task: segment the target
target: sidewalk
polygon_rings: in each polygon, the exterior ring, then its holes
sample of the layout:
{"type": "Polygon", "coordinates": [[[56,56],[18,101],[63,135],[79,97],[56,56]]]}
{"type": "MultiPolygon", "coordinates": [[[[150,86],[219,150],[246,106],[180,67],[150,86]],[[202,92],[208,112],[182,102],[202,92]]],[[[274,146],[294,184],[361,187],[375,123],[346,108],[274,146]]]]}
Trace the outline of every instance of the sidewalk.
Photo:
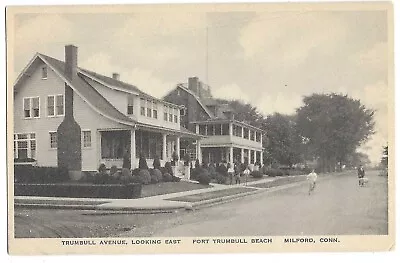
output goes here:
{"type": "Polygon", "coordinates": [[[274,188],[280,188],[278,190],[299,185],[305,181],[305,176],[299,175],[293,177],[304,177],[303,181],[291,183],[271,188],[259,187],[254,186],[259,185],[277,180],[282,177],[268,177],[255,181],[233,185],[209,184],[213,187],[155,196],[132,199],[109,199],[87,198],[42,197],[26,196],[17,196],[14,198],[15,206],[24,207],[71,209],[110,211],[120,211],[143,212],[155,213],[158,212],[169,212],[181,209],[191,210],[201,206],[224,202],[243,197],[251,194],[255,194],[266,191],[270,191],[274,188]],[[190,200],[188,201],[173,201],[175,200],[190,200]],[[204,199],[200,198],[205,195],[204,199]]]}

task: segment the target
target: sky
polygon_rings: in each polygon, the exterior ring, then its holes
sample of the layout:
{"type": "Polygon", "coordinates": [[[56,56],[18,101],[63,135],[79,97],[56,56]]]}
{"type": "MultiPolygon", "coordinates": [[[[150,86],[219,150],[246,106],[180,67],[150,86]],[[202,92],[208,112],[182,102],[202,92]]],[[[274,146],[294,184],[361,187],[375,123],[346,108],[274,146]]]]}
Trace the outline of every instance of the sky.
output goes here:
{"type": "Polygon", "coordinates": [[[266,9],[228,12],[205,12],[193,9],[189,11],[171,8],[167,11],[155,8],[150,12],[92,13],[34,13],[16,14],[15,19],[14,73],[15,79],[37,51],[64,61],[64,45],[73,44],[78,47],[78,66],[109,76],[114,72],[119,73],[121,80],[136,85],[143,91],[160,98],[178,83],[187,82],[188,77],[197,76],[204,82],[209,84],[214,98],[238,99],[256,106],[262,114],[267,115],[276,112],[292,115],[302,104],[302,98],[313,93],[338,92],[359,100],[368,107],[375,110],[376,132],[360,151],[368,154],[373,163],[379,162],[383,146],[388,142],[388,41],[387,15],[385,11],[375,11],[271,10],[266,9]]]}

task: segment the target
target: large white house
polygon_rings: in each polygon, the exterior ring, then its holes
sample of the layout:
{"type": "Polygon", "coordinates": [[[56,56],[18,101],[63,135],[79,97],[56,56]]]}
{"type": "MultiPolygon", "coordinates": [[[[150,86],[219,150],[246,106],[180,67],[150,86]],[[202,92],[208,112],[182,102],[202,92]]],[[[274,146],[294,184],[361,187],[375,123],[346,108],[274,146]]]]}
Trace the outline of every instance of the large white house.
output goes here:
{"type": "Polygon", "coordinates": [[[158,99],[143,92],[135,86],[119,81],[119,74],[113,73],[111,78],[78,67],[78,52],[77,47],[68,44],[65,48],[65,62],[42,54],[37,53],[17,78],[14,88],[14,159],[16,163],[31,161],[40,166],[65,166],[71,171],[95,171],[102,162],[108,167],[115,165],[121,168],[124,155],[130,157],[131,168],[138,168],[138,159],[140,154],[144,156],[150,164],[155,156],[159,157],[162,163],[171,159],[174,151],[179,155],[180,143],[182,139],[196,145],[196,154],[200,154],[200,144],[199,140],[202,136],[188,130],[180,125],[180,112],[181,106],[158,99]]]}

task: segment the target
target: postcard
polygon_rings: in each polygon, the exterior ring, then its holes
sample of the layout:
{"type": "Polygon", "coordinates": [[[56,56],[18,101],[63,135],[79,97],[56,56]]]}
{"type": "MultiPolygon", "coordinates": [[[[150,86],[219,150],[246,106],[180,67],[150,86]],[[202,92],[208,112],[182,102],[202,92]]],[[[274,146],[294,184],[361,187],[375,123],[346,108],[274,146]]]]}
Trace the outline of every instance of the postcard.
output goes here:
{"type": "Polygon", "coordinates": [[[142,5],[8,6],[6,10],[7,72],[8,234],[9,253],[13,255],[64,254],[243,253],[256,252],[391,251],[395,244],[395,223],[393,7],[390,2],[337,3],[155,4],[142,5]]]}

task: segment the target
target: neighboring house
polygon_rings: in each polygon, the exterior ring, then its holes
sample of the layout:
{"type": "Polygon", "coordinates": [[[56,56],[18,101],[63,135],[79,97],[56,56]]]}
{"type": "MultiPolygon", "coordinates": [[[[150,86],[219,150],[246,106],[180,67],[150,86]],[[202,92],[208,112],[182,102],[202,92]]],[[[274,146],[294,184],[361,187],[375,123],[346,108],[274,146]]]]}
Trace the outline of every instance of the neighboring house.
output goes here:
{"type": "Polygon", "coordinates": [[[138,167],[138,161],[139,155],[144,155],[151,167],[153,158],[157,155],[161,160],[162,164],[172,158],[173,152],[180,148],[180,141],[188,140],[199,148],[199,143],[195,143],[200,136],[180,126],[179,114],[180,106],[155,98],[141,91],[135,86],[119,81],[119,75],[115,73],[110,78],[78,67],[78,48],[69,44],[65,49],[65,62],[37,53],[18,77],[14,86],[14,157],[16,163],[21,162],[32,161],[41,166],[66,166],[72,171],[95,171],[101,163],[105,163],[108,168],[114,165],[121,168],[123,161],[123,157],[129,157],[132,169],[138,167]]]}
{"type": "MultiPolygon", "coordinates": [[[[182,106],[181,111],[181,126],[199,135],[208,136],[200,141],[201,154],[197,154],[201,160],[208,163],[226,161],[230,163],[237,162],[247,162],[251,164],[257,163],[261,165],[263,164],[262,130],[246,123],[235,120],[232,108],[226,104],[221,104],[213,98],[210,91],[210,87],[204,84],[195,77],[190,77],[188,83],[178,84],[175,89],[168,93],[163,99],[166,101],[182,106]]],[[[181,145],[181,154],[189,153],[196,156],[193,145],[181,145]]]]}

